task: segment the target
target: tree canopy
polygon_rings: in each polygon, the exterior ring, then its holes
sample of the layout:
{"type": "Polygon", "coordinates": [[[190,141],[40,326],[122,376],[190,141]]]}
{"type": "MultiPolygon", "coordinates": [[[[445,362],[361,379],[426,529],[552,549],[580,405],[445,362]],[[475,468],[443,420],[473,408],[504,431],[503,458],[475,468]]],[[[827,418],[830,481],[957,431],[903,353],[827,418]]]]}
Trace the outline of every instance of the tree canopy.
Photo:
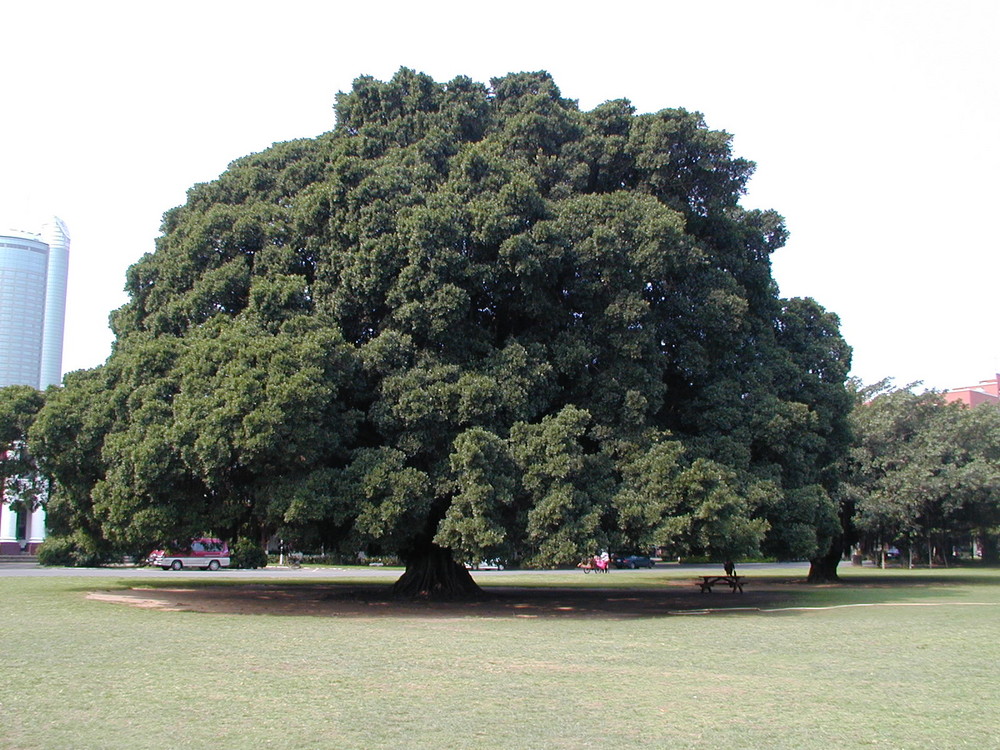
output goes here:
{"type": "Polygon", "coordinates": [[[14,508],[29,512],[33,511],[47,500],[47,479],[39,471],[34,457],[28,448],[28,432],[44,403],[44,394],[32,387],[21,385],[12,385],[0,388],[0,502],[10,503],[14,508]]]}
{"type": "Polygon", "coordinates": [[[837,538],[836,469],[849,441],[845,380],[851,358],[834,316],[809,299],[780,299],[770,272],[770,255],[787,237],[780,215],[738,205],[754,165],[732,155],[730,134],[709,129],[701,115],[678,108],[641,115],[623,98],[584,112],[544,73],[517,73],[482,84],[461,76],[445,84],[403,68],[387,83],[364,76],[336,99],[336,127],[317,138],[281,143],[233,162],[218,180],[191,188],[186,204],[166,213],[156,248],[128,270],[128,303],[113,313],[114,351],[105,366],[70,378],[39,421],[37,436],[62,495],[54,509],[87,522],[95,537],[113,545],[140,548],[157,539],[202,532],[260,538],[288,528],[331,547],[396,553],[408,564],[402,591],[460,590],[468,586],[453,561],[487,556],[535,566],[573,563],[596,549],[663,547],[672,554],[771,555],[819,560],[837,538]]]}
{"type": "Polygon", "coordinates": [[[887,380],[861,391],[860,402],[852,414],[857,443],[852,452],[851,472],[844,488],[856,503],[856,523],[870,548],[902,547],[911,559],[918,558],[932,565],[936,559],[946,563],[951,554],[951,548],[970,540],[979,544],[985,560],[997,562],[997,531],[1000,519],[1000,411],[991,405],[969,408],[959,403],[946,403],[940,392],[915,393],[911,386],[895,390],[887,380]]]}

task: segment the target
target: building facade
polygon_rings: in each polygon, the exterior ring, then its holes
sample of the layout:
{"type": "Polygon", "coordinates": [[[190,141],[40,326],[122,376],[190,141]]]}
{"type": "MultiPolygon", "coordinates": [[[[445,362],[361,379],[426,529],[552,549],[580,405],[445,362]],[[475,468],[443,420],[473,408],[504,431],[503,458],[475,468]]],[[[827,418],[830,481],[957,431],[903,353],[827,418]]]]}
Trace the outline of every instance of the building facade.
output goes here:
{"type": "Polygon", "coordinates": [[[959,402],[971,407],[987,404],[1000,407],[1000,374],[996,374],[994,378],[980,381],[979,384],[950,389],[944,393],[945,400],[950,403],[959,402]]]}
{"type": "Polygon", "coordinates": [[[54,218],[42,226],[42,239],[49,247],[43,332],[42,337],[39,388],[43,389],[62,382],[62,364],[66,299],[67,293],[70,239],[65,225],[59,218],[54,218]]]}
{"type": "MultiPolygon", "coordinates": [[[[56,217],[42,227],[40,233],[10,232],[0,235],[0,387],[11,385],[27,385],[40,389],[62,382],[62,358],[70,240],[65,224],[56,217]]],[[[45,537],[45,508],[18,512],[12,511],[5,486],[3,500],[0,506],[0,554],[33,552],[45,537]]]]}
{"type": "Polygon", "coordinates": [[[29,385],[40,388],[41,362],[49,252],[49,246],[36,237],[8,235],[0,237],[0,387],[11,385],[29,385]]]}

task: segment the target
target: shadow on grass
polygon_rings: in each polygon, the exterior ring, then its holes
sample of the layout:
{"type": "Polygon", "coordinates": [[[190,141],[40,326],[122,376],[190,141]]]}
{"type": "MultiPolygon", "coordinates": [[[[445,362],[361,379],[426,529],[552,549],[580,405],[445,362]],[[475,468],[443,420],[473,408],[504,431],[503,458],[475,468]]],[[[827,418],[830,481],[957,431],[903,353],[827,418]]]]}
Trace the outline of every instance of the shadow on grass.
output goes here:
{"type": "Polygon", "coordinates": [[[975,586],[980,585],[1000,585],[1000,577],[989,577],[981,575],[967,575],[959,574],[937,575],[927,572],[912,573],[908,572],[886,572],[880,573],[876,576],[842,576],[840,581],[834,585],[849,586],[897,588],[902,587],[929,586],[936,586],[941,587],[961,585],[975,586]]]}
{"type": "Polygon", "coordinates": [[[134,588],[134,581],[115,590],[95,591],[88,589],[91,598],[154,609],[214,614],[328,617],[500,618],[575,618],[618,619],[688,615],[798,615],[823,609],[864,606],[938,606],[963,603],[955,600],[956,586],[975,584],[988,594],[979,604],[1000,605],[1000,588],[995,581],[979,579],[899,578],[889,576],[816,586],[789,579],[750,580],[743,594],[725,588],[702,594],[690,581],[669,581],[656,588],[605,588],[484,586],[484,596],[474,601],[416,601],[393,598],[390,584],[380,583],[198,583],[152,584],[134,588]]]}

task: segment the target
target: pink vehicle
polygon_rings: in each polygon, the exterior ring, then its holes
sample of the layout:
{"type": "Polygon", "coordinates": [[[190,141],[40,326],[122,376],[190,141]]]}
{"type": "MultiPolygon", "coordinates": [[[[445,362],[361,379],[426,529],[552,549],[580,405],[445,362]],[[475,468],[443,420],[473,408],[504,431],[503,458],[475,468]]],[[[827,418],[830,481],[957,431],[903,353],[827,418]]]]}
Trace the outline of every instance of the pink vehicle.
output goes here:
{"type": "Polygon", "coordinates": [[[210,570],[217,570],[223,567],[229,567],[230,561],[228,546],[225,541],[215,538],[202,537],[193,540],[183,549],[156,550],[151,553],[147,561],[150,565],[158,566],[165,570],[180,570],[186,567],[210,570]]]}
{"type": "Polygon", "coordinates": [[[596,555],[588,562],[582,562],[577,567],[581,568],[586,574],[592,571],[605,573],[609,572],[610,559],[603,555],[596,555]]]}

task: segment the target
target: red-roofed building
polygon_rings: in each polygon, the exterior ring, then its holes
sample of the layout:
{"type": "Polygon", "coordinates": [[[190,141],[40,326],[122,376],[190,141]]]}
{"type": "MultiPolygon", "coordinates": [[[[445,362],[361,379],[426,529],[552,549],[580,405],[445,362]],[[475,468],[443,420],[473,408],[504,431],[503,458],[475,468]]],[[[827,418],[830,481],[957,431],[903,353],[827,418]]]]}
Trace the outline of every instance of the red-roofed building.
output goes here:
{"type": "Polygon", "coordinates": [[[971,407],[983,404],[989,404],[1000,407],[1000,373],[992,379],[980,381],[978,385],[967,386],[948,390],[944,394],[945,400],[950,403],[959,402],[971,407]]]}

